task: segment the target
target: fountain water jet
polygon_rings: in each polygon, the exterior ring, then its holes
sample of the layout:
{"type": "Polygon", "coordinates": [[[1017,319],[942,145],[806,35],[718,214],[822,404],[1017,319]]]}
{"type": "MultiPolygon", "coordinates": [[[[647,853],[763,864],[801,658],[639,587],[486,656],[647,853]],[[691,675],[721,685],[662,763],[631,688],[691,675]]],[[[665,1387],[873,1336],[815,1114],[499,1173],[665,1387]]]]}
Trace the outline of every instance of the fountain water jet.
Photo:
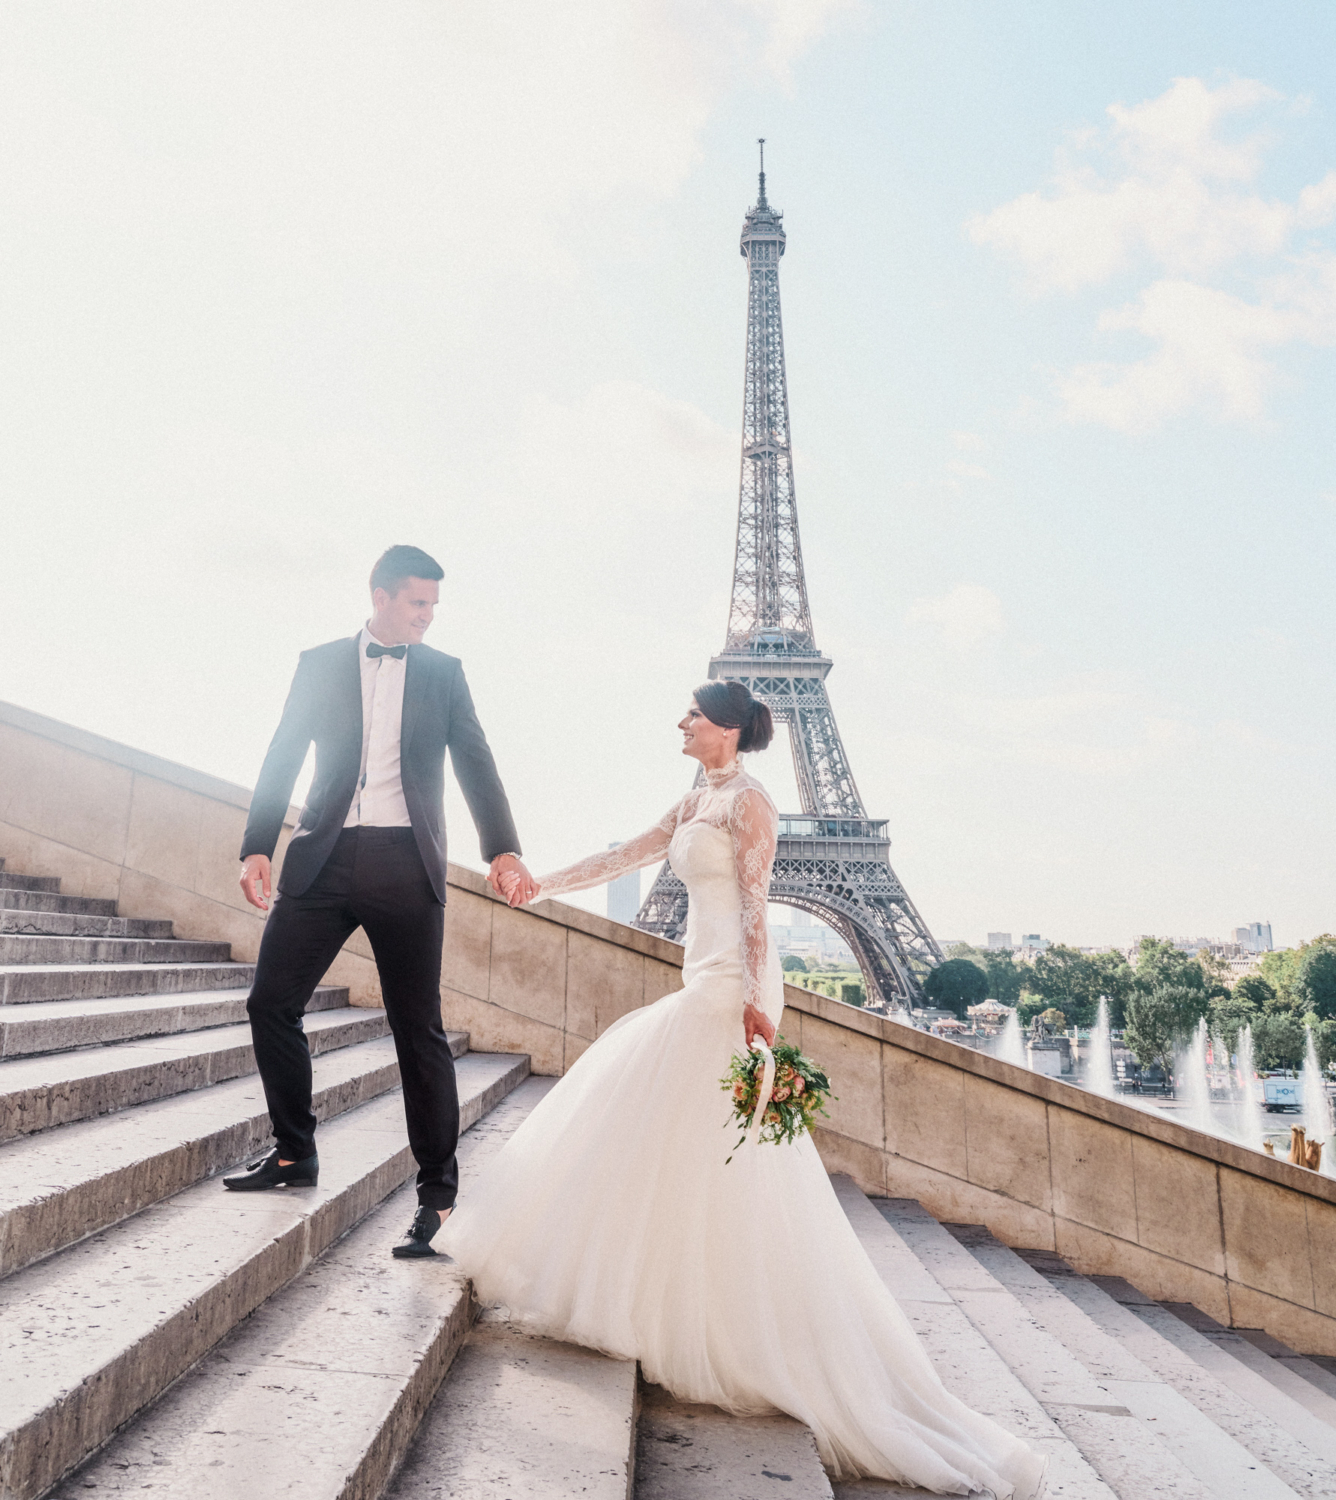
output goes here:
{"type": "Polygon", "coordinates": [[[1319,1170],[1325,1175],[1335,1175],[1331,1158],[1333,1149],[1332,1136],[1334,1132],[1332,1112],[1311,1026],[1306,1028],[1306,1053],[1301,1074],[1303,1121],[1307,1140],[1321,1142],[1323,1147],[1322,1157],[1319,1170]]]}
{"type": "Polygon", "coordinates": [[[1117,1097],[1112,1059],[1108,998],[1101,995],[1098,1004],[1097,1020],[1090,1037],[1090,1056],[1085,1072],[1084,1085],[1091,1092],[1107,1098],[1117,1097]]]}
{"type": "Polygon", "coordinates": [[[1241,1144],[1254,1150],[1262,1150],[1266,1132],[1263,1108],[1257,1092],[1254,1048],[1251,1026],[1246,1024],[1240,1030],[1237,1041],[1237,1064],[1235,1074],[1239,1095],[1236,1113],[1238,1138],[1241,1144]]]}
{"type": "Polygon", "coordinates": [[[1017,1009],[1013,1008],[1004,1024],[996,1045],[995,1056],[999,1059],[1028,1069],[1029,1064],[1022,1035],[1017,1009]]]}
{"type": "Polygon", "coordinates": [[[1180,1116],[1183,1123],[1205,1133],[1218,1134],[1212,1109],[1206,1056],[1208,1035],[1207,1024],[1204,1018],[1199,1021],[1190,1042],[1179,1057],[1177,1080],[1181,1085],[1185,1106],[1180,1116]]]}

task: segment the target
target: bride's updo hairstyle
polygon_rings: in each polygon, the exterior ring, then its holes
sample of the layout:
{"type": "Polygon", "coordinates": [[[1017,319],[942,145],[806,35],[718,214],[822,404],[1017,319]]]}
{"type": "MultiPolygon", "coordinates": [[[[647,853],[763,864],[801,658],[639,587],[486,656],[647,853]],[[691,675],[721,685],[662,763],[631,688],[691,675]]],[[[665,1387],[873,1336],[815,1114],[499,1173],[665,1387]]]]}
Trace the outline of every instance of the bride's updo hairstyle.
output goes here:
{"type": "Polygon", "coordinates": [[[753,697],[747,687],[739,680],[709,681],[696,689],[693,696],[697,705],[706,718],[721,728],[739,728],[738,751],[744,753],[764,750],[771,742],[774,732],[773,719],[768,706],[753,697]]]}

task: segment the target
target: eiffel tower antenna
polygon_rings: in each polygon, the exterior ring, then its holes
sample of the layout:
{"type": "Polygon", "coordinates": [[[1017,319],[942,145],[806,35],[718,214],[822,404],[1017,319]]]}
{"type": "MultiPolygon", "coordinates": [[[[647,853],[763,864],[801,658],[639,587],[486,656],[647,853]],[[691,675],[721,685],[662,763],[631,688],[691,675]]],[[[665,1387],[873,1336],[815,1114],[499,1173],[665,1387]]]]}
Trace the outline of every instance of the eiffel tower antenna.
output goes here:
{"type": "MultiPolygon", "coordinates": [[[[748,265],[749,288],[739,509],[731,603],[724,649],[710,662],[709,676],[741,680],[788,728],[802,811],[781,815],[770,899],[819,916],[839,932],[855,954],[865,977],[870,1002],[892,1008],[920,1002],[923,978],[944,956],[890,865],[886,820],[868,819],[836,725],[825,683],[833,664],[816,646],[808,601],[797,518],[778,274],[786,240],[781,214],[767,202],[762,138],[758,201],[746,214],[739,248],[748,265]]],[[[680,942],[685,934],[688,901],[685,888],[665,863],[637,918],[636,926],[680,942]]]]}

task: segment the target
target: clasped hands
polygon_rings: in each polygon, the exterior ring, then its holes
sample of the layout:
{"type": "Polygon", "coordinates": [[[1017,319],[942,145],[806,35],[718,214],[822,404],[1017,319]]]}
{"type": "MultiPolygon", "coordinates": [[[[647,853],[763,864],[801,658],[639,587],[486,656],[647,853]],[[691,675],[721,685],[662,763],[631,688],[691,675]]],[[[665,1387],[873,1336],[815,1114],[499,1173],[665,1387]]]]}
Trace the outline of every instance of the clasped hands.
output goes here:
{"type": "Polygon", "coordinates": [[[539,889],[539,884],[521,861],[511,854],[502,854],[492,860],[487,879],[492,889],[512,907],[518,907],[534,899],[539,889]]]}

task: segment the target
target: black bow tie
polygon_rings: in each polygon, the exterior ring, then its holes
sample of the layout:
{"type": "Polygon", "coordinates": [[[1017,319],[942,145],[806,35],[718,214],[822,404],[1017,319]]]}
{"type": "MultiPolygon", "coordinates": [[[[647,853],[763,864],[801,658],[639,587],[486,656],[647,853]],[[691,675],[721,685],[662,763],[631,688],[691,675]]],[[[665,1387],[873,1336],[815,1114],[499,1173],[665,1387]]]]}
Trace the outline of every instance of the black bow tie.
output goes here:
{"type": "Polygon", "coordinates": [[[402,644],[391,647],[382,646],[373,642],[367,645],[366,650],[367,657],[373,659],[388,656],[402,660],[406,654],[406,645],[402,644]]]}

